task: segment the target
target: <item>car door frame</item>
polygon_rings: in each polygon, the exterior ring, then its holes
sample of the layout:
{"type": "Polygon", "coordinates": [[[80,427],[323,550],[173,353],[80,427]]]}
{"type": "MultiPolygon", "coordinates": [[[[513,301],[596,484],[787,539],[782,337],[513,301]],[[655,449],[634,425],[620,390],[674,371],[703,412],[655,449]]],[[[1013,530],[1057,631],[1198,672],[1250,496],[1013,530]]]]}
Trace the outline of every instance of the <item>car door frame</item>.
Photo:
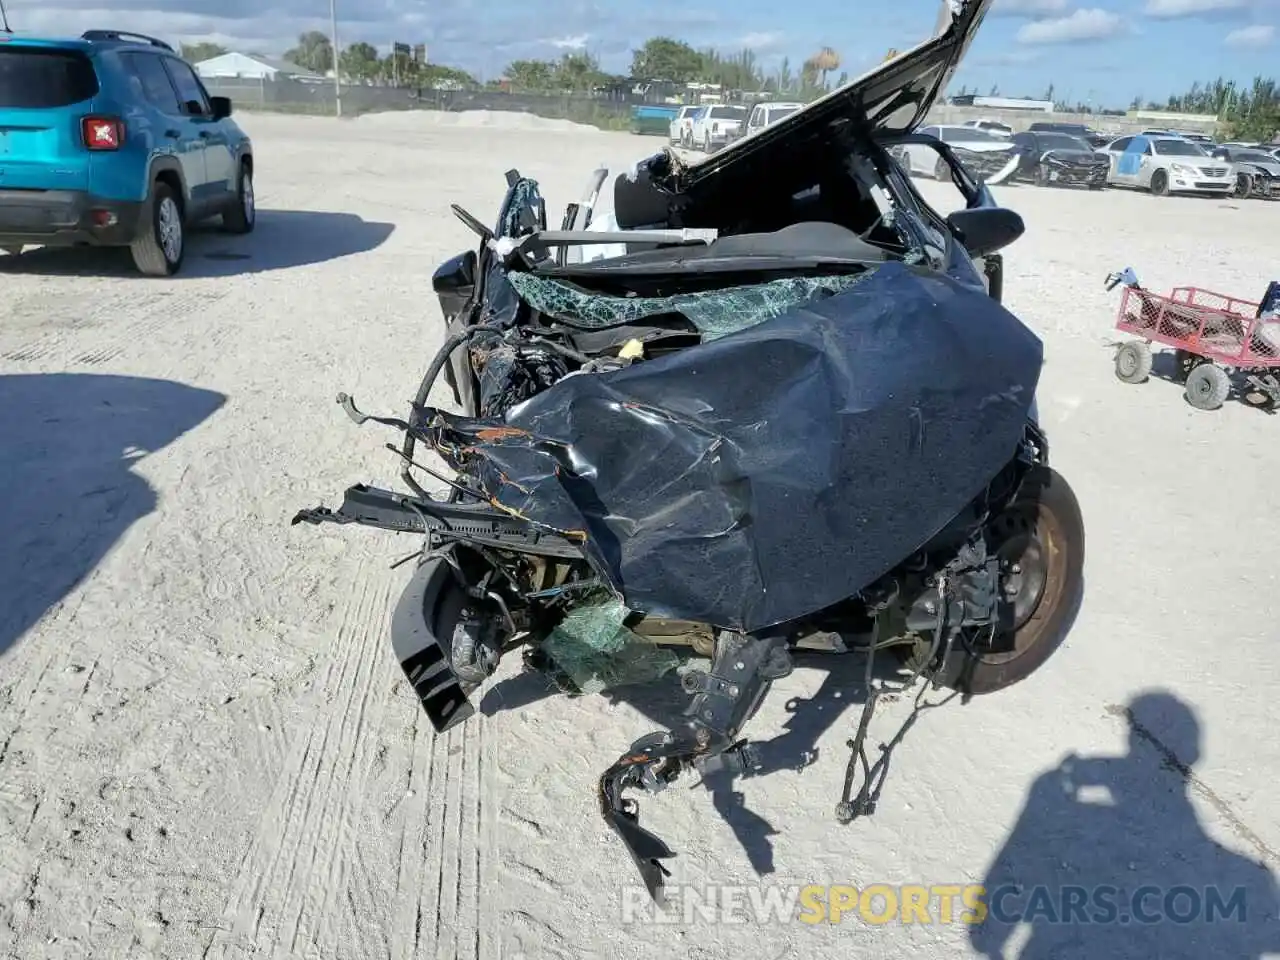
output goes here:
{"type": "Polygon", "coordinates": [[[1118,175],[1119,161],[1121,157],[1135,138],[1136,134],[1114,138],[1103,150],[1109,161],[1109,168],[1107,178],[1108,183],[1119,186],[1123,184],[1118,175]],[[1125,140],[1125,147],[1117,150],[1115,145],[1125,140]]]}
{"type": "Polygon", "coordinates": [[[175,165],[181,177],[183,191],[182,202],[189,208],[192,202],[192,188],[207,178],[203,150],[195,149],[189,136],[188,116],[182,112],[180,95],[157,52],[131,49],[121,52],[118,63],[129,80],[138,84],[138,103],[125,110],[131,125],[136,123],[148,139],[148,162],[145,172],[144,193],[149,192],[158,157],[175,165]],[[173,105],[158,103],[147,94],[140,73],[142,64],[153,63],[167,86],[173,105]]]}
{"type": "MultiPolygon", "coordinates": [[[[1154,150],[1152,138],[1143,136],[1135,137],[1135,142],[1130,144],[1130,148],[1136,146],[1138,141],[1142,141],[1140,149],[1126,151],[1126,155],[1137,155],[1137,164],[1125,185],[1141,188],[1149,187],[1153,173],[1157,167],[1156,154],[1154,150]]],[[[1132,159],[1128,164],[1132,166],[1132,159]]]]}
{"type": "MultiPolygon", "coordinates": [[[[931,174],[934,169],[933,165],[936,161],[937,153],[932,147],[924,143],[907,141],[904,145],[904,150],[908,158],[909,174],[914,175],[922,172],[931,174]],[[917,165],[917,159],[922,156],[927,158],[926,166],[922,168],[917,165]]],[[[917,132],[920,136],[933,137],[942,143],[941,132],[941,124],[932,124],[920,128],[917,132]]]]}
{"type": "Polygon", "coordinates": [[[1040,153],[1037,133],[1030,131],[1019,131],[1012,135],[1011,140],[1017,152],[1021,154],[1022,158],[1013,179],[1033,178],[1036,165],[1038,165],[1040,153]]]}
{"type": "Polygon", "coordinates": [[[190,189],[194,208],[193,219],[199,219],[221,210],[235,193],[234,176],[231,169],[234,157],[229,137],[221,120],[214,119],[210,95],[192,66],[176,55],[165,54],[160,56],[179,97],[190,128],[199,140],[204,161],[205,175],[198,189],[193,184],[190,189]],[[199,104],[200,112],[190,111],[190,101],[181,101],[181,88],[175,73],[184,70],[193,80],[202,100],[193,102],[199,104]]]}

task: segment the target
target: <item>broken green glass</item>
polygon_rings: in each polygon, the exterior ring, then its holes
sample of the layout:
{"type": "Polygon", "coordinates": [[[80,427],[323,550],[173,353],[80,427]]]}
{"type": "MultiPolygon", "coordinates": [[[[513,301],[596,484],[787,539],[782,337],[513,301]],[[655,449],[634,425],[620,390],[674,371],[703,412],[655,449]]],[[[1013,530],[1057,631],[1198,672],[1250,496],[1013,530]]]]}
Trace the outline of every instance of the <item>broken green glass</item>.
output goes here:
{"type": "Polygon", "coordinates": [[[596,693],[616,687],[658,680],[680,664],[676,655],[622,625],[631,612],[618,600],[608,593],[598,593],[586,599],[569,612],[540,645],[541,650],[557,671],[570,681],[577,692],[596,693]]]}
{"type": "Polygon", "coordinates": [[[762,283],[653,298],[612,296],[586,291],[561,280],[523,272],[509,272],[506,277],[522,299],[539,312],[575,324],[601,328],[633,323],[648,317],[672,313],[686,316],[706,341],[732,334],[777,317],[795,307],[848,289],[872,273],[868,271],[855,275],[786,278],[762,283]]]}

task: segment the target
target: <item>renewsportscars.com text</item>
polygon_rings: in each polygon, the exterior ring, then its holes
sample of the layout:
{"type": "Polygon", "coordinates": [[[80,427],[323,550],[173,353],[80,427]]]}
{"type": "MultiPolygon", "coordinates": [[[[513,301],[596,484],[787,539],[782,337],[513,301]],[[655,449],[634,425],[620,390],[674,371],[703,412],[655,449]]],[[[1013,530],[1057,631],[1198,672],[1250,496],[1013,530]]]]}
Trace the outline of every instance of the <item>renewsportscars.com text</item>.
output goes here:
{"type": "Polygon", "coordinates": [[[858,922],[879,925],[895,923],[933,925],[1029,922],[1055,924],[1245,923],[1249,915],[1244,888],[1142,885],[1131,890],[1115,886],[1003,886],[990,889],[974,884],[873,884],[859,888],[851,885],[778,886],[774,885],[670,885],[665,888],[663,905],[656,905],[642,885],[622,889],[623,924],[676,924],[709,923],[742,924],[783,923],[828,924],[858,922]]]}

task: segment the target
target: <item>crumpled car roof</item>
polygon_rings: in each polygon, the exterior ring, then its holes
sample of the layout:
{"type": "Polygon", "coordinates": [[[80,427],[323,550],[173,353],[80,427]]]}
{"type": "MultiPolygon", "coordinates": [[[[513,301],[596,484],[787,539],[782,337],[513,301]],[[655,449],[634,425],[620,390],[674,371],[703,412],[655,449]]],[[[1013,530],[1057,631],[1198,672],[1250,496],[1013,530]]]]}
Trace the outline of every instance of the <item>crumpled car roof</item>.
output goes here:
{"type": "Polygon", "coordinates": [[[633,611],[750,632],[804,617],[858,593],[925,544],[966,506],[1017,452],[1044,360],[1041,340],[983,290],[895,261],[841,292],[802,304],[745,330],[615,372],[570,376],[511,410],[499,421],[437,413],[433,430],[440,453],[475,476],[498,506],[548,528],[585,534],[590,562],[633,611]]]}

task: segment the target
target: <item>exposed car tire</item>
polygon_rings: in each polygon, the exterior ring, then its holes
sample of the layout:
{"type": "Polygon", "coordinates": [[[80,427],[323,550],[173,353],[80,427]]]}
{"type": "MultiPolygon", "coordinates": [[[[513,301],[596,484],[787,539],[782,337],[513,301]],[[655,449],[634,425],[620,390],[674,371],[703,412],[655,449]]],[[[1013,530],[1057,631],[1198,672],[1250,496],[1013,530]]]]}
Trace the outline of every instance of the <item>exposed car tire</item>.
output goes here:
{"type": "Polygon", "coordinates": [[[1115,361],[1115,371],[1117,378],[1126,383],[1137,384],[1144,382],[1151,373],[1153,358],[1150,348],[1145,342],[1131,341],[1123,344],[1117,351],[1115,361]]]}
{"type": "Polygon", "coordinates": [[[246,234],[252,232],[256,223],[256,201],[251,170],[248,164],[242,162],[238,173],[235,205],[230,207],[222,213],[222,226],[226,231],[237,234],[246,234]]]}
{"type": "Polygon", "coordinates": [[[1220,408],[1230,394],[1230,380],[1225,370],[1213,363],[1207,362],[1198,365],[1187,376],[1184,391],[1187,402],[1197,409],[1211,411],[1220,408]]]}
{"type": "Polygon", "coordinates": [[[1250,197],[1252,193],[1252,179],[1248,174],[1242,173],[1237,176],[1236,185],[1232,192],[1235,199],[1246,199],[1250,197]]]}
{"type": "Polygon", "coordinates": [[[1049,183],[1048,177],[1048,173],[1043,163],[1037,163],[1034,173],[1033,178],[1035,185],[1039,187],[1047,187],[1049,183]]]}
{"type": "Polygon", "coordinates": [[[977,696],[1002,690],[1030,676],[1061,646],[1075,623],[1084,595],[1085,530],[1079,502],[1064,477],[1045,465],[1032,469],[1012,505],[992,521],[989,535],[990,549],[1001,558],[1002,582],[1008,615],[997,630],[992,652],[969,649],[957,641],[938,673],[943,686],[977,696]]]}
{"type": "Polygon", "coordinates": [[[155,181],[138,234],[129,248],[135,265],[143,275],[156,277],[172,276],[180,270],[185,254],[185,224],[180,200],[174,190],[163,181],[155,181]]]}
{"type": "Polygon", "coordinates": [[[1167,174],[1163,171],[1156,171],[1152,176],[1150,188],[1153,195],[1165,197],[1169,196],[1169,187],[1167,174]]]}

